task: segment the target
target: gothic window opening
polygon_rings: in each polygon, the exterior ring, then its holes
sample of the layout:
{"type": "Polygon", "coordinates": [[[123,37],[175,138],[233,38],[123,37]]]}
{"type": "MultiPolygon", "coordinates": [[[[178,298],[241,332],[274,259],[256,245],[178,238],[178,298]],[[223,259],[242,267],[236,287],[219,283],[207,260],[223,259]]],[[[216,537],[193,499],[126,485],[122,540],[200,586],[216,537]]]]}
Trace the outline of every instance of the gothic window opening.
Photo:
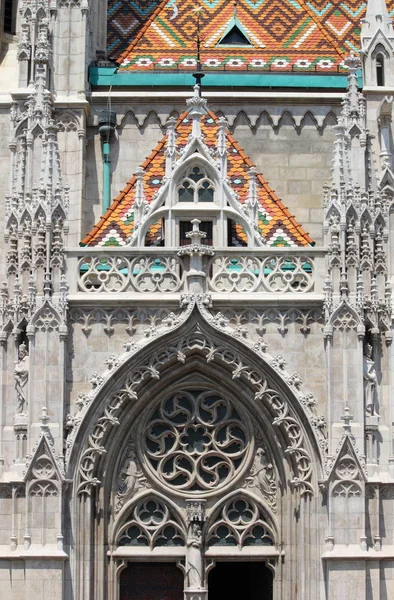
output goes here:
{"type": "MultiPolygon", "coordinates": [[[[180,221],[179,226],[179,245],[182,246],[189,245],[191,242],[190,238],[187,237],[186,234],[192,231],[193,227],[191,221],[180,221]]],[[[212,221],[202,221],[199,226],[200,231],[206,232],[206,236],[203,240],[204,245],[213,246],[213,225],[212,221]]]]}
{"type": "Polygon", "coordinates": [[[214,185],[205,172],[200,167],[194,166],[186,175],[186,176],[178,188],[178,201],[184,203],[188,202],[192,203],[207,202],[214,202],[214,185]]]}
{"type": "Polygon", "coordinates": [[[376,72],[377,86],[382,87],[385,85],[384,63],[384,58],[382,54],[378,54],[376,58],[376,72]]]}

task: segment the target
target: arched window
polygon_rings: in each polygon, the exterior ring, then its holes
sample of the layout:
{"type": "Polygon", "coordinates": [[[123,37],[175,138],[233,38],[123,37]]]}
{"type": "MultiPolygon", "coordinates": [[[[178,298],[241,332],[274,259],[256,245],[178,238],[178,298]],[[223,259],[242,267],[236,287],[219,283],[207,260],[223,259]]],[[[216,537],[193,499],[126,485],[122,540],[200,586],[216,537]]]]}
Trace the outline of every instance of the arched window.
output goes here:
{"type": "Polygon", "coordinates": [[[384,63],[384,58],[383,54],[379,53],[376,58],[376,72],[377,86],[384,86],[385,84],[384,63]]]}
{"type": "Polygon", "coordinates": [[[214,202],[214,185],[203,169],[198,166],[195,166],[188,170],[178,189],[178,202],[191,202],[195,203],[204,202],[214,202]]]}

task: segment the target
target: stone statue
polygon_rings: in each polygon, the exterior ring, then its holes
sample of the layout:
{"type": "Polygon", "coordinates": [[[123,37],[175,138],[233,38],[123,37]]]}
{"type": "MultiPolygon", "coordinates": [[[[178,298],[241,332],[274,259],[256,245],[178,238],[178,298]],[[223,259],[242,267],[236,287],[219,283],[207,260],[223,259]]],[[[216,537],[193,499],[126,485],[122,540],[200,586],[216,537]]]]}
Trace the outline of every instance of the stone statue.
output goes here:
{"type": "Polygon", "coordinates": [[[272,470],[272,464],[266,464],[265,455],[263,448],[257,448],[256,454],[253,465],[253,474],[255,478],[255,482],[257,486],[260,490],[262,494],[268,496],[275,495],[275,490],[272,489],[272,479],[268,475],[268,470],[272,470]]]}
{"type": "Polygon", "coordinates": [[[131,449],[125,462],[121,470],[121,485],[123,489],[123,493],[132,496],[138,490],[139,484],[139,478],[141,474],[138,468],[136,461],[136,454],[134,449],[131,449]]]}
{"type": "Polygon", "coordinates": [[[27,406],[27,386],[29,375],[29,357],[26,344],[22,343],[19,347],[19,361],[15,365],[14,375],[15,381],[15,387],[17,395],[17,414],[25,414],[27,406]]]}
{"type": "Polygon", "coordinates": [[[365,412],[366,416],[379,416],[376,411],[377,391],[377,375],[374,361],[372,357],[373,349],[371,345],[367,344],[364,351],[363,364],[364,394],[365,412]]]}
{"type": "Polygon", "coordinates": [[[203,567],[202,544],[202,531],[200,525],[194,522],[189,525],[189,533],[187,541],[187,562],[186,573],[189,588],[200,589],[203,587],[203,567]]]}
{"type": "Polygon", "coordinates": [[[134,496],[140,488],[146,488],[150,487],[139,465],[134,446],[129,446],[126,457],[123,462],[119,475],[117,485],[117,490],[115,502],[115,513],[117,514],[121,509],[126,501],[134,496]]]}
{"type": "Polygon", "coordinates": [[[276,510],[276,496],[277,488],[273,473],[273,465],[267,461],[266,453],[263,447],[258,447],[256,453],[250,473],[250,476],[246,479],[245,483],[247,487],[257,487],[261,493],[270,503],[273,509],[276,510]]]}

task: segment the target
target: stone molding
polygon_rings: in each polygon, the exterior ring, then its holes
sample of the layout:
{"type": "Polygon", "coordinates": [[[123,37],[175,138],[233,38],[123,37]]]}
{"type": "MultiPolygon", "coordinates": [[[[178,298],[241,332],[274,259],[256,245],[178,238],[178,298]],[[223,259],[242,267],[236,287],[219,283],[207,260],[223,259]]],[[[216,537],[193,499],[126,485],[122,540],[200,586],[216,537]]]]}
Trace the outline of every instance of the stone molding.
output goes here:
{"type": "MultiPolygon", "coordinates": [[[[78,460],[79,470],[78,489],[79,493],[90,493],[91,487],[99,485],[99,481],[95,475],[97,459],[101,455],[106,453],[106,439],[110,430],[119,424],[119,417],[126,403],[137,401],[139,388],[142,382],[161,378],[161,369],[169,362],[176,360],[182,363],[187,362],[189,353],[193,348],[202,354],[208,362],[219,361],[232,371],[232,379],[242,379],[255,390],[255,401],[264,403],[273,416],[272,424],[280,429],[288,445],[286,452],[293,464],[294,473],[292,484],[303,494],[313,494],[313,469],[310,455],[306,445],[303,430],[295,413],[281,392],[271,388],[264,376],[245,362],[233,347],[219,344],[205,331],[204,320],[220,333],[227,333],[214,322],[214,318],[203,305],[205,298],[197,300],[199,317],[187,335],[182,337],[173,345],[166,340],[166,347],[161,350],[154,350],[147,360],[142,358],[135,365],[132,371],[122,376],[121,392],[111,393],[102,413],[97,413],[97,403],[94,398],[102,396],[105,386],[114,380],[113,375],[130,361],[131,357],[138,354],[151,343],[160,347],[159,340],[163,335],[179,330],[189,319],[195,307],[195,301],[190,298],[181,323],[163,331],[153,342],[149,338],[130,344],[130,351],[119,357],[115,368],[92,382],[93,391],[81,398],[79,404],[80,410],[74,417],[76,426],[72,429],[67,440],[66,460],[68,469],[72,469],[76,458],[81,435],[89,441],[78,460]],[[90,407],[94,407],[97,417],[91,422],[90,407]],[[94,427],[86,438],[87,422],[90,422],[89,428],[94,427]],[[202,328],[197,324],[200,317],[202,328]]],[[[262,358],[269,367],[278,375],[288,394],[297,398],[298,406],[310,424],[310,434],[314,439],[307,442],[319,448],[320,458],[324,463],[327,446],[321,427],[316,426],[315,415],[312,408],[314,402],[301,391],[302,381],[298,374],[288,375],[284,368],[284,361],[270,357],[260,344],[249,345],[243,339],[238,340],[252,351],[256,358],[262,358]]]]}

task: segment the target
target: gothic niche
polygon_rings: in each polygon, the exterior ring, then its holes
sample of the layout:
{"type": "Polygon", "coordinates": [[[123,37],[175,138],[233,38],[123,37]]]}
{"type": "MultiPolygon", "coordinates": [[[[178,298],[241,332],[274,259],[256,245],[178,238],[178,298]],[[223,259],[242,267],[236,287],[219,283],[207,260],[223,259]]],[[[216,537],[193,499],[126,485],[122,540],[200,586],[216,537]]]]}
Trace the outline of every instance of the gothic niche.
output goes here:
{"type": "Polygon", "coordinates": [[[249,461],[251,450],[252,430],[248,416],[243,412],[242,417],[230,401],[214,391],[188,390],[181,391],[162,401],[149,417],[144,432],[144,447],[143,452],[154,475],[163,484],[181,493],[189,495],[211,492],[216,493],[227,485],[234,482],[243,472],[249,461]]]}

